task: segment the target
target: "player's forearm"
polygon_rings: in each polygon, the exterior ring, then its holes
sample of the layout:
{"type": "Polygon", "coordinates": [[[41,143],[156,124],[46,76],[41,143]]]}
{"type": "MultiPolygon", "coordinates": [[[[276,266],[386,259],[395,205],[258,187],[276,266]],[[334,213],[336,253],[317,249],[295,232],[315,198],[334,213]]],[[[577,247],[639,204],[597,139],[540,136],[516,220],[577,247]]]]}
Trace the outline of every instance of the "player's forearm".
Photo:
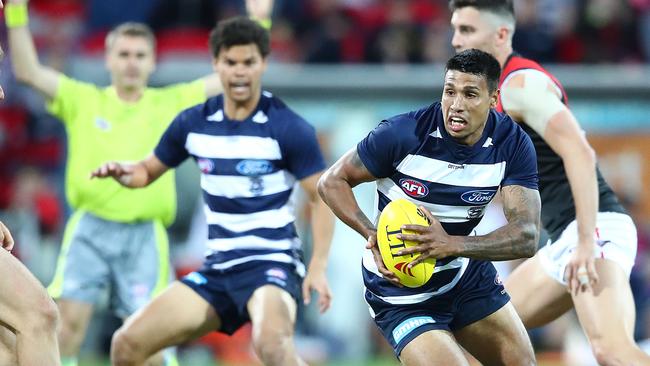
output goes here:
{"type": "Polygon", "coordinates": [[[516,220],[484,236],[473,236],[455,237],[462,241],[460,246],[461,250],[460,256],[484,260],[508,260],[531,257],[536,253],[539,236],[539,223],[532,222],[524,220],[516,220]]]}
{"type": "Polygon", "coordinates": [[[350,184],[343,179],[335,175],[328,171],[320,179],[318,185],[318,191],[321,197],[338,218],[351,228],[367,239],[377,229],[359,207],[353,193],[350,184]]]}
{"type": "Polygon", "coordinates": [[[8,37],[13,71],[15,76],[19,81],[26,82],[30,82],[35,72],[40,65],[30,31],[27,25],[8,28],[8,37]]]}
{"type": "Polygon", "coordinates": [[[246,0],[246,8],[247,12],[250,17],[259,21],[270,21],[271,19],[273,7],[273,0],[246,0]]]}
{"type": "MultiPolygon", "coordinates": [[[[9,51],[13,73],[18,81],[29,84],[37,89],[48,97],[52,97],[55,94],[58,81],[58,72],[40,64],[31,33],[27,24],[24,25],[8,27],[8,35],[9,51]]],[[[13,6],[16,7],[25,6],[18,2],[5,5],[9,7],[13,6]]]]}
{"type": "Polygon", "coordinates": [[[596,174],[596,162],[595,153],[588,145],[574,152],[575,154],[562,158],[574,201],[578,231],[579,245],[585,245],[593,247],[596,227],[596,220],[599,202],[597,175],[596,174]]]}
{"type": "Polygon", "coordinates": [[[334,217],[328,206],[317,196],[310,202],[311,208],[311,215],[312,239],[313,243],[312,252],[312,257],[309,266],[310,270],[316,269],[325,270],[327,266],[328,259],[334,228],[334,217]]]}
{"type": "Polygon", "coordinates": [[[136,163],[124,163],[114,166],[118,163],[109,163],[98,170],[95,174],[105,176],[106,173],[105,168],[111,171],[110,175],[117,181],[124,186],[131,188],[138,188],[145,187],[152,183],[165,173],[169,168],[155,154],[151,154],[146,158],[136,163]]]}
{"type": "Polygon", "coordinates": [[[568,109],[564,109],[553,116],[549,122],[544,133],[544,138],[552,148],[562,159],[565,171],[570,185],[576,213],[576,219],[578,226],[579,243],[582,245],[593,246],[594,242],[596,219],[599,204],[598,185],[596,171],[596,158],[595,153],[586,139],[576,119],[568,109]]]}

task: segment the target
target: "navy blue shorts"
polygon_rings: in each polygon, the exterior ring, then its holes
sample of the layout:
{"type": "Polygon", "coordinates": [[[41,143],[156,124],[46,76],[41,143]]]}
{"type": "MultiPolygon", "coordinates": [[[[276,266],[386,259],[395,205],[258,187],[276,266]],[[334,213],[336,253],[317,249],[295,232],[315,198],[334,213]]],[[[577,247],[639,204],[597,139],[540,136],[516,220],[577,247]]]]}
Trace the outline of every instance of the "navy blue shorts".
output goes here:
{"type": "Polygon", "coordinates": [[[366,291],[365,298],[375,315],[374,320],[382,333],[392,346],[397,357],[408,343],[424,332],[431,330],[445,330],[453,332],[490,315],[504,306],[510,300],[492,263],[487,261],[470,260],[467,269],[456,286],[447,292],[420,303],[404,305],[396,305],[388,303],[380,299],[373,293],[366,291]]]}
{"type": "Polygon", "coordinates": [[[232,269],[222,270],[216,270],[205,266],[199,270],[191,273],[182,278],[182,282],[191,288],[212,305],[221,320],[221,326],[218,331],[231,335],[250,320],[247,308],[247,303],[255,290],[266,285],[273,285],[285,289],[298,303],[301,297],[302,278],[297,274],[293,265],[276,262],[265,262],[257,261],[240,265],[232,269]]]}

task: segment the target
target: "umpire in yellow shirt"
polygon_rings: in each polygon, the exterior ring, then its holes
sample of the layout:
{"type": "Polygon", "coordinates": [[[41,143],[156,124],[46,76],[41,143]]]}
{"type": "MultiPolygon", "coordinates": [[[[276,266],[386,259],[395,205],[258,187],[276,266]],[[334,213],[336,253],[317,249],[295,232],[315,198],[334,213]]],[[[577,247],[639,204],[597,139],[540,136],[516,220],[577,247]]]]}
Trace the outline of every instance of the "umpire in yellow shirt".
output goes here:
{"type": "MultiPolygon", "coordinates": [[[[123,320],[141,307],[168,284],[170,277],[167,234],[164,228],[174,220],[176,206],[174,176],[168,173],[147,189],[129,190],[110,180],[90,180],[87,173],[107,160],[137,160],[151,151],[168,125],[179,112],[221,92],[222,88],[216,73],[191,82],[160,88],[148,88],[147,82],[155,67],[155,38],[148,26],[138,23],[125,23],[112,30],[106,37],[106,66],[111,75],[111,86],[102,87],[72,79],[53,69],[40,64],[28,25],[26,0],[8,0],[5,11],[11,60],[16,78],[36,89],[48,99],[48,110],[64,123],[68,139],[68,159],[66,169],[66,197],[74,211],[67,223],[55,276],[47,291],[57,300],[62,322],[59,338],[63,366],[74,365],[96,302],[102,291],[109,290],[112,311],[123,320]]],[[[259,1],[247,0],[249,12],[253,1],[257,15],[270,15],[271,0],[259,1]]]]}

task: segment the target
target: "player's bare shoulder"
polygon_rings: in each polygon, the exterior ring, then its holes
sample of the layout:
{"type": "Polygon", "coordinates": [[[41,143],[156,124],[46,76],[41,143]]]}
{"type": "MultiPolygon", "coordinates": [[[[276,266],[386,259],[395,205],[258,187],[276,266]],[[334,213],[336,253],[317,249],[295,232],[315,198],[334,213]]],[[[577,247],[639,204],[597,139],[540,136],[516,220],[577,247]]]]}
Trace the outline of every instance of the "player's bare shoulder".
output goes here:
{"type": "Polygon", "coordinates": [[[503,81],[500,91],[502,108],[519,123],[525,123],[543,137],[548,122],[553,115],[566,108],[562,101],[562,91],[547,74],[539,70],[533,69],[524,69],[512,73],[503,81]]]}

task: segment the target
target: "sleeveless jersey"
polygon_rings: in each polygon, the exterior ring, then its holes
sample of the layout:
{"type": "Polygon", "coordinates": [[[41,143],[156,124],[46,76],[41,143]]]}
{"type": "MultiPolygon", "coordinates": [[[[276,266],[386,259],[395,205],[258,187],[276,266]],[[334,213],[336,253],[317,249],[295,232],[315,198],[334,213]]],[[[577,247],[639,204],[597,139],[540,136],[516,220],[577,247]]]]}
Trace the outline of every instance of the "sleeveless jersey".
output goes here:
{"type": "MultiPolygon", "coordinates": [[[[542,204],[541,218],[543,226],[548,232],[552,241],[556,241],[567,225],[575,219],[575,206],[571,190],[561,157],[553,151],[543,138],[523,121],[521,126],[533,141],[537,155],[537,162],[539,173],[539,187],[542,204]]],[[[561,93],[563,103],[568,106],[568,98],[560,82],[551,74],[537,63],[531,60],[512,54],[507,60],[503,68],[500,80],[499,87],[511,76],[518,72],[526,70],[536,70],[545,74],[556,86],[561,93]]],[[[627,213],[619,203],[615,195],[604,179],[599,169],[596,166],[599,194],[599,212],[612,212],[627,213]]],[[[504,112],[500,96],[497,107],[498,112],[504,112]]]]}

